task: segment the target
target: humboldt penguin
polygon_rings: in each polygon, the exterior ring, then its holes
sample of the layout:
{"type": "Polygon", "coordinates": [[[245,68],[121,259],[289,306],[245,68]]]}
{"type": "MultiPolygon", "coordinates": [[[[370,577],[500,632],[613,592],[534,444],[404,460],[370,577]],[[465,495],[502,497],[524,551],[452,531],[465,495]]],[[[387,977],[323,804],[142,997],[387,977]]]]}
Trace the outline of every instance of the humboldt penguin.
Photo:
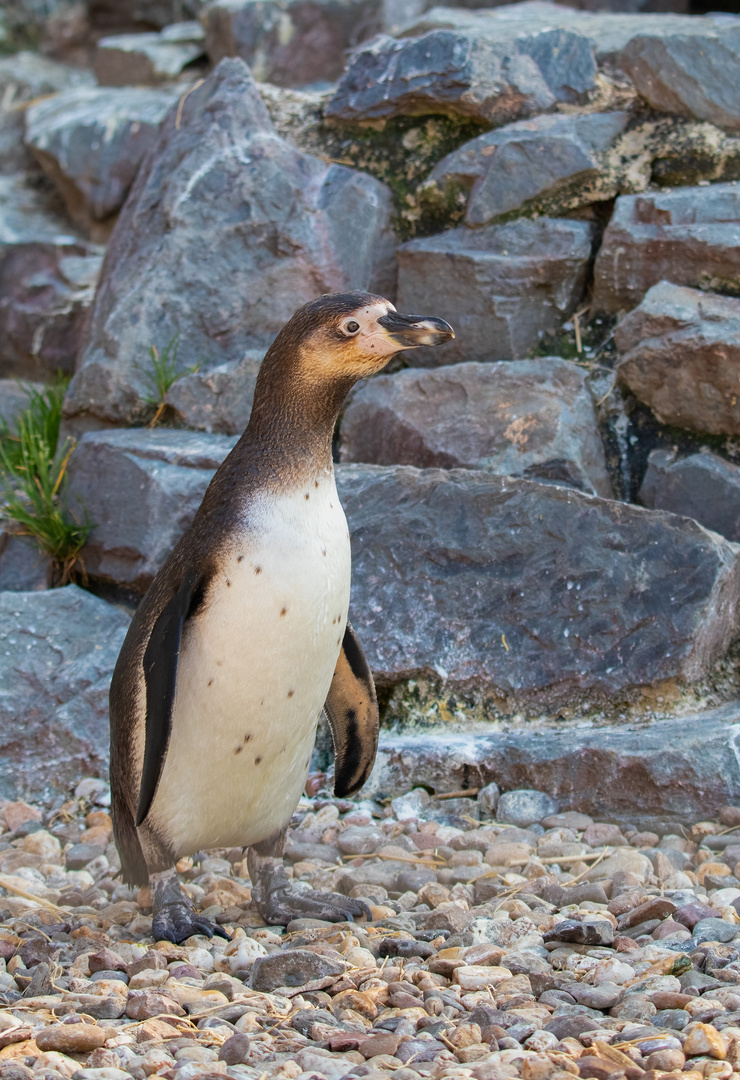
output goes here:
{"type": "Polygon", "coordinates": [[[346,520],[337,495],[332,462],[332,436],[342,403],[353,383],[382,369],[397,351],[442,343],[454,337],[453,329],[440,318],[401,315],[387,299],[367,293],[323,295],[300,308],[278,335],[260,366],[249,425],[213,478],[192,523],[165,562],[136,611],[116,665],[110,692],[112,817],[124,882],[151,885],[154,938],[180,942],[192,935],[224,932],[196,912],[180,885],[174,864],[182,857],[207,848],[247,846],[253,900],[267,923],[283,924],[299,916],[340,922],[368,913],[366,903],[339,894],[318,892],[287,877],[281,860],[286,829],[304,789],[319,715],[325,709],[335,748],[335,793],[342,798],[359,790],[371,772],[377,747],[378,711],[372,674],[348,617],[350,590],[350,544],[346,520]]]}

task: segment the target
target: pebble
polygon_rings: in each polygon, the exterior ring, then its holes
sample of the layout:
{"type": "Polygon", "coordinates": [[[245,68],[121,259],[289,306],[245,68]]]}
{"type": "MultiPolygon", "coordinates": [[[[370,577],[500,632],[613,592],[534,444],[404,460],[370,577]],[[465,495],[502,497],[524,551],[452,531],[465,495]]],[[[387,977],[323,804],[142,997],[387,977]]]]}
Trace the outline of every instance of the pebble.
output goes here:
{"type": "MultiPolygon", "coordinates": [[[[224,924],[232,940],[195,938],[181,946],[152,942],[150,913],[116,880],[107,810],[73,805],[61,816],[44,805],[20,804],[16,837],[5,853],[5,876],[60,906],[61,915],[10,895],[0,899],[6,910],[0,940],[0,1080],[140,1080],[163,1076],[170,1080],[291,1080],[393,1077],[400,1080],[561,1080],[579,1076],[614,1080],[655,1080],[662,1073],[693,1080],[728,1080],[740,1053],[740,955],[734,922],[740,891],[728,874],[696,871],[712,865],[704,848],[685,841],[678,824],[641,828],[559,810],[544,792],[483,790],[473,799],[435,800],[421,788],[393,800],[389,808],[334,799],[319,786],[299,807],[285,847],[293,875],[311,886],[367,898],[375,921],[334,925],[305,917],[282,927],[265,927],[250,903],[250,885],[242,852],[213,851],[182,861],[182,876],[197,905],[224,924]],[[610,849],[597,865],[553,864],[551,858],[594,853],[610,849]],[[621,1047],[626,1059],[605,1056],[608,1042],[621,1047]]],[[[700,836],[722,840],[719,821],[700,825],[700,836]]]]}

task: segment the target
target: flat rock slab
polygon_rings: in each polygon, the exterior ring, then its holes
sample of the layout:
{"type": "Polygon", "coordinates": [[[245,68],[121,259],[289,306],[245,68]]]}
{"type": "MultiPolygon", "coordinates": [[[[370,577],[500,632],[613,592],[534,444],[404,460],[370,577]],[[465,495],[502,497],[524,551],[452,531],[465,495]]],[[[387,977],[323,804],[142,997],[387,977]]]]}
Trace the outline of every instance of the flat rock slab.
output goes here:
{"type": "Polygon", "coordinates": [[[701,524],[735,542],[740,542],[740,467],[715,455],[707,453],[692,454],[679,460],[671,451],[655,450],[649,456],[647,469],[639,494],[639,501],[645,506],[691,517],[701,524]]]}
{"type": "MultiPolygon", "coordinates": [[[[523,209],[556,212],[614,197],[628,183],[634,191],[634,162],[616,147],[631,117],[625,110],[605,114],[567,115],[545,115],[511,124],[476,137],[446,156],[435,166],[424,189],[426,202],[465,206],[465,222],[472,227],[484,225],[523,209]]],[[[644,155],[644,187],[649,179],[649,157],[644,155]]]]}
{"type": "Polygon", "coordinates": [[[115,88],[96,88],[82,87],[62,92],[29,108],[26,113],[26,143],[59,191],[73,220],[85,228],[118,212],[125,201],[142,160],[155,141],[160,121],[186,91],[184,87],[153,88],[137,87],[115,88]]]}
{"type": "Polygon", "coordinates": [[[17,177],[0,177],[0,375],[43,380],[55,375],[58,370],[72,373],[85,319],[90,308],[102,260],[102,250],[81,239],[65,220],[50,205],[45,193],[17,177]]]}
{"type": "Polygon", "coordinates": [[[733,182],[706,186],[686,187],[671,191],[619,196],[613,216],[605,232],[594,268],[594,308],[605,311],[627,310],[638,304],[650,287],[663,280],[676,284],[737,293],[740,274],[740,185],[733,182]]]}
{"type": "Polygon", "coordinates": [[[207,34],[206,44],[210,60],[215,63],[227,56],[239,56],[248,64],[256,80],[287,87],[298,87],[322,81],[333,81],[340,77],[345,66],[347,52],[382,29],[384,6],[381,0],[264,0],[257,5],[251,0],[217,0],[208,6],[203,16],[207,34]]]}
{"type": "Polygon", "coordinates": [[[740,799],[740,766],[738,762],[738,740],[740,736],[740,704],[732,703],[718,709],[642,725],[548,728],[531,725],[511,731],[459,734],[438,731],[412,734],[381,732],[377,763],[363,792],[367,797],[392,796],[408,791],[410,786],[425,784],[439,791],[482,786],[494,780],[504,789],[535,784],[557,798],[562,808],[576,807],[585,814],[601,814],[606,807],[611,818],[633,821],[637,807],[640,815],[705,816],[740,799]]]}
{"type": "Polygon", "coordinates": [[[568,6],[549,3],[544,0],[525,0],[525,2],[481,10],[463,10],[445,6],[435,7],[406,23],[398,32],[399,36],[415,36],[439,29],[452,30],[497,40],[554,28],[565,29],[584,36],[592,42],[598,64],[613,68],[618,65],[621,54],[634,37],[650,34],[666,36],[678,34],[703,38],[713,38],[740,24],[740,20],[726,17],[700,17],[669,13],[656,13],[628,11],[601,11],[575,10],[568,6]]]}
{"type": "Polygon", "coordinates": [[[565,29],[545,29],[532,33],[522,26],[519,33],[489,37],[478,34],[442,29],[400,40],[382,35],[354,53],[325,112],[329,120],[359,123],[407,115],[442,114],[470,118],[495,126],[543,112],[561,102],[580,103],[595,85],[596,68],[591,41],[581,35],[565,29]]]}
{"type": "Polygon", "coordinates": [[[614,336],[620,353],[617,371],[619,379],[665,423],[716,435],[740,435],[740,300],[682,287],[663,281],[649,290],[641,304],[620,321],[614,336]]]}
{"type": "Polygon", "coordinates": [[[395,243],[390,226],[391,194],[386,186],[367,175],[302,153],[278,137],[245,63],[238,59],[226,59],[165,118],[112,234],[88,332],[65,407],[69,418],[92,416],[107,423],[127,423],[140,412],[147,389],[144,368],[152,345],[161,351],[179,336],[178,364],[208,371],[227,361],[240,361],[248,348],[265,348],[298,307],[323,292],[363,289],[384,293],[394,290],[395,243]]]}
{"type": "Polygon", "coordinates": [[[628,75],[641,96],[656,110],[677,115],[687,115],[714,123],[730,131],[740,131],[740,20],[735,20],[727,30],[717,29],[713,35],[703,36],[699,45],[695,35],[653,33],[643,33],[633,38],[619,56],[618,64],[628,75]]]}
{"type": "Polygon", "coordinates": [[[439,349],[419,348],[407,354],[407,361],[416,366],[439,366],[462,361],[491,361],[524,358],[547,330],[554,330],[575,310],[583,295],[594,236],[593,225],[584,221],[542,218],[537,220],[520,219],[503,225],[491,225],[477,230],[462,227],[405,243],[398,250],[398,308],[402,311],[426,311],[449,320],[456,330],[456,340],[439,349]]]}
{"type": "MultiPolygon", "coordinates": [[[[508,702],[534,702],[539,707],[585,700],[605,701],[638,687],[676,678],[694,680],[707,673],[735,633],[740,590],[739,549],[686,518],[583,495],[568,488],[464,470],[420,470],[405,466],[341,465],[336,478],[352,536],[353,580],[352,618],[376,676],[385,686],[424,677],[452,691],[508,702]]],[[[89,574],[143,590],[196,510],[215,467],[233,445],[233,439],[182,432],[129,430],[87,433],[70,462],[70,497],[82,494],[91,519],[100,522],[83,553],[89,574]]]]}
{"type": "Polygon", "coordinates": [[[205,55],[203,28],[196,21],[168,27],[160,33],[142,33],[117,35],[101,38],[97,43],[93,62],[95,73],[100,86],[117,86],[152,85],[177,79],[186,67],[194,61],[205,55]]]}
{"type": "Polygon", "coordinates": [[[424,467],[485,469],[500,474],[564,483],[587,492],[608,497],[612,495],[587,376],[582,368],[554,356],[540,359],[489,363],[462,363],[429,370],[408,369],[359,384],[345,408],[341,424],[340,461],[387,465],[402,464],[424,467]]]}
{"type": "Polygon", "coordinates": [[[129,615],[73,585],[43,592],[0,592],[0,706],[0,795],[9,798],[67,790],[83,776],[100,774],[106,770],[108,757],[108,690],[113,668],[129,623],[129,615]]]}

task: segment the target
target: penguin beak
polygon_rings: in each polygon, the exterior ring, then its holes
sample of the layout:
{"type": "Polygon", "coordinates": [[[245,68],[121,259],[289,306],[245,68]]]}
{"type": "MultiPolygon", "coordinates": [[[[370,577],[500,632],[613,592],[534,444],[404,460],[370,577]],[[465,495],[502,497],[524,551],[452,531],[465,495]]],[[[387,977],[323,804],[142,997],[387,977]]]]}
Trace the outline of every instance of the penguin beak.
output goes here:
{"type": "Polygon", "coordinates": [[[389,338],[404,349],[422,346],[434,346],[455,338],[455,333],[451,326],[443,320],[435,317],[425,317],[404,315],[394,311],[390,311],[378,319],[378,324],[385,329],[385,336],[389,338]]]}

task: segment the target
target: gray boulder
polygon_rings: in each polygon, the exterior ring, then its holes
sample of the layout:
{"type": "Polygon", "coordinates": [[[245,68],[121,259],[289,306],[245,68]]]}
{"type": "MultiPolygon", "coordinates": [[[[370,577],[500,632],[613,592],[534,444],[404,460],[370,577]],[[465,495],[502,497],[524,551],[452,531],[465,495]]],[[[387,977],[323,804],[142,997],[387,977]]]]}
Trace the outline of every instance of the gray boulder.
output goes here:
{"type": "Polygon", "coordinates": [[[645,506],[691,517],[704,526],[735,542],[740,542],[740,467],[710,453],[693,454],[680,459],[671,451],[655,450],[649,456],[647,469],[639,494],[639,501],[645,506]]]}
{"type": "Polygon", "coordinates": [[[36,544],[31,538],[0,531],[0,594],[7,591],[18,592],[27,592],[46,589],[51,577],[51,560],[40,553],[36,544]]]}
{"type": "Polygon", "coordinates": [[[590,727],[560,719],[556,725],[482,733],[420,732],[381,732],[376,764],[362,794],[367,798],[395,796],[420,783],[440,791],[469,786],[482,786],[493,780],[506,789],[534,784],[557,799],[562,807],[601,817],[607,805],[611,819],[638,824],[648,816],[677,817],[688,822],[717,813],[723,805],[737,805],[740,795],[740,767],[736,751],[740,704],[733,702],[720,708],[656,720],[648,724],[623,723],[590,727]]]}
{"type": "Polygon", "coordinates": [[[101,251],[81,240],[64,220],[51,207],[43,191],[19,178],[0,176],[0,376],[14,376],[26,379],[47,379],[59,370],[71,375],[101,264],[101,251]]]}
{"type": "Polygon", "coordinates": [[[738,367],[740,363],[740,300],[682,287],[663,281],[649,290],[641,304],[621,320],[616,329],[615,338],[620,355],[616,371],[620,380],[664,422],[696,431],[732,435],[740,434],[738,367]]]}
{"type": "Polygon", "coordinates": [[[95,80],[91,73],[83,69],[55,61],[31,52],[21,52],[14,55],[0,58],[0,174],[17,174],[31,170],[35,164],[24,144],[24,104],[36,98],[76,87],[94,85],[95,80]]]}
{"type": "Polygon", "coordinates": [[[108,756],[108,690],[113,668],[129,623],[129,615],[71,584],[64,588],[38,592],[0,592],[0,682],[4,688],[0,701],[0,794],[7,798],[38,797],[54,790],[65,791],[82,776],[101,775],[106,772],[108,756]]]}
{"type": "Polygon", "coordinates": [[[239,56],[248,64],[257,80],[288,87],[297,87],[320,81],[335,81],[344,71],[347,51],[382,30],[383,0],[260,0],[216,0],[206,8],[203,18],[207,33],[207,49],[210,60],[215,63],[228,56],[239,56]]]}
{"type": "Polygon", "coordinates": [[[130,429],[117,431],[90,432],[83,436],[69,462],[67,499],[73,508],[80,505],[97,525],[84,548],[83,555],[86,570],[91,577],[119,584],[143,593],[191,520],[217,467],[236,442],[233,438],[171,430],[130,429]]]}
{"type": "Polygon", "coordinates": [[[404,464],[425,467],[485,469],[496,473],[564,483],[595,495],[612,496],[586,372],[573,363],[553,357],[541,359],[490,363],[462,363],[430,370],[408,369],[389,376],[380,376],[359,385],[350,398],[342,419],[340,461],[386,464],[404,464]]]}
{"type": "Polygon", "coordinates": [[[500,38],[446,30],[434,30],[419,37],[396,39],[382,35],[352,55],[347,69],[326,109],[326,117],[335,121],[364,122],[388,119],[398,116],[439,113],[472,118],[489,125],[501,125],[548,110],[559,102],[580,102],[595,85],[596,70],[591,42],[581,35],[564,29],[545,29],[531,33],[521,28],[521,34],[500,38]]]}
{"type": "Polygon", "coordinates": [[[498,41],[519,36],[535,34],[543,30],[562,29],[590,39],[598,64],[612,70],[618,65],[621,54],[633,38],[644,34],[667,35],[678,34],[700,38],[713,38],[740,23],[726,15],[700,17],[671,13],[657,13],[660,0],[652,0],[656,5],[651,13],[639,8],[640,0],[607,0],[610,10],[595,10],[601,0],[576,0],[568,6],[550,3],[545,0],[526,0],[521,3],[513,3],[481,10],[463,10],[450,6],[435,7],[417,16],[413,15],[397,32],[399,36],[414,37],[436,30],[449,30],[479,38],[483,37],[498,41]]]}
{"type": "MultiPolygon", "coordinates": [[[[177,79],[188,65],[205,55],[203,27],[197,22],[188,22],[166,27],[161,33],[145,33],[116,35],[102,38],[97,42],[94,58],[94,69],[99,85],[106,86],[155,85],[177,79]]],[[[181,93],[186,92],[188,86],[182,86],[181,93]]]]}
{"type": "Polygon", "coordinates": [[[606,311],[628,310],[638,304],[650,287],[663,280],[682,285],[740,293],[737,282],[740,275],[740,189],[734,182],[707,186],[688,187],[666,192],[655,191],[639,195],[623,195],[617,199],[613,216],[605,232],[594,268],[594,309],[606,311]]]}
{"type": "Polygon", "coordinates": [[[160,30],[171,24],[198,18],[210,0],[86,0],[87,13],[94,31],[107,34],[160,30]]]}
{"type": "Polygon", "coordinates": [[[603,114],[569,115],[544,115],[482,134],[445,157],[435,166],[423,190],[426,203],[465,207],[465,222],[470,226],[484,225],[523,209],[556,215],[566,210],[613,197],[626,188],[633,191],[639,175],[645,188],[650,180],[650,155],[641,147],[642,153],[630,155],[619,141],[630,119],[630,113],[623,111],[603,114]]]}
{"type": "Polygon", "coordinates": [[[18,417],[29,406],[29,398],[28,389],[38,392],[43,389],[43,384],[26,381],[22,383],[14,379],[0,379],[0,430],[6,425],[12,430],[15,428],[18,417]]]}
{"type": "Polygon", "coordinates": [[[619,56],[619,65],[628,75],[641,96],[656,110],[677,115],[687,115],[714,123],[731,131],[740,131],[740,19],[728,28],[703,37],[698,43],[695,35],[647,33],[633,37],[619,56]]]}
{"type": "Polygon", "coordinates": [[[524,828],[558,812],[559,808],[558,802],[544,792],[536,789],[516,789],[504,793],[499,799],[496,815],[496,821],[519,826],[524,828]]]}
{"type": "Polygon", "coordinates": [[[95,88],[83,87],[61,92],[48,100],[41,100],[26,111],[26,144],[59,191],[73,220],[85,230],[116,214],[124,203],[143,159],[155,141],[160,122],[184,92],[183,87],[153,88],[95,88]]]}
{"type": "Polygon", "coordinates": [[[475,230],[464,227],[407,242],[398,249],[398,308],[407,311],[427,311],[446,319],[456,328],[456,340],[437,350],[419,348],[408,354],[408,362],[420,366],[437,366],[463,361],[487,361],[525,357],[547,331],[557,329],[565,317],[574,311],[583,297],[594,235],[593,225],[584,221],[542,218],[535,220],[520,219],[507,224],[486,226],[475,230]]]}
{"type": "Polygon", "coordinates": [[[197,371],[178,380],[169,390],[165,400],[177,419],[187,427],[211,433],[226,434],[241,434],[249,420],[257,375],[263,356],[263,350],[248,350],[240,361],[227,361],[205,372],[197,371]]]}
{"type": "MultiPolygon", "coordinates": [[[[581,701],[623,701],[642,687],[672,679],[697,680],[708,672],[734,636],[740,598],[739,549],[689,519],[585,495],[568,488],[464,470],[420,470],[406,466],[339,465],[336,478],[352,536],[353,580],[352,618],[380,684],[389,687],[411,680],[421,681],[441,692],[487,701],[494,709],[559,707],[581,701]]],[[[70,463],[70,494],[82,493],[91,519],[101,523],[82,552],[89,573],[143,590],[194,513],[217,463],[233,445],[233,439],[182,432],[96,431],[83,436],[70,463]]]]}
{"type": "Polygon", "coordinates": [[[75,421],[87,414],[109,423],[127,423],[139,412],[147,385],[143,372],[151,346],[161,351],[178,336],[180,365],[208,371],[228,361],[241,361],[247,348],[266,348],[296,308],[319,293],[365,288],[385,294],[394,292],[395,261],[389,188],[365,174],[306,155],[278,137],[246,65],[239,59],[225,60],[167,116],[113,231],[87,335],[67,401],[67,415],[75,421]]]}

